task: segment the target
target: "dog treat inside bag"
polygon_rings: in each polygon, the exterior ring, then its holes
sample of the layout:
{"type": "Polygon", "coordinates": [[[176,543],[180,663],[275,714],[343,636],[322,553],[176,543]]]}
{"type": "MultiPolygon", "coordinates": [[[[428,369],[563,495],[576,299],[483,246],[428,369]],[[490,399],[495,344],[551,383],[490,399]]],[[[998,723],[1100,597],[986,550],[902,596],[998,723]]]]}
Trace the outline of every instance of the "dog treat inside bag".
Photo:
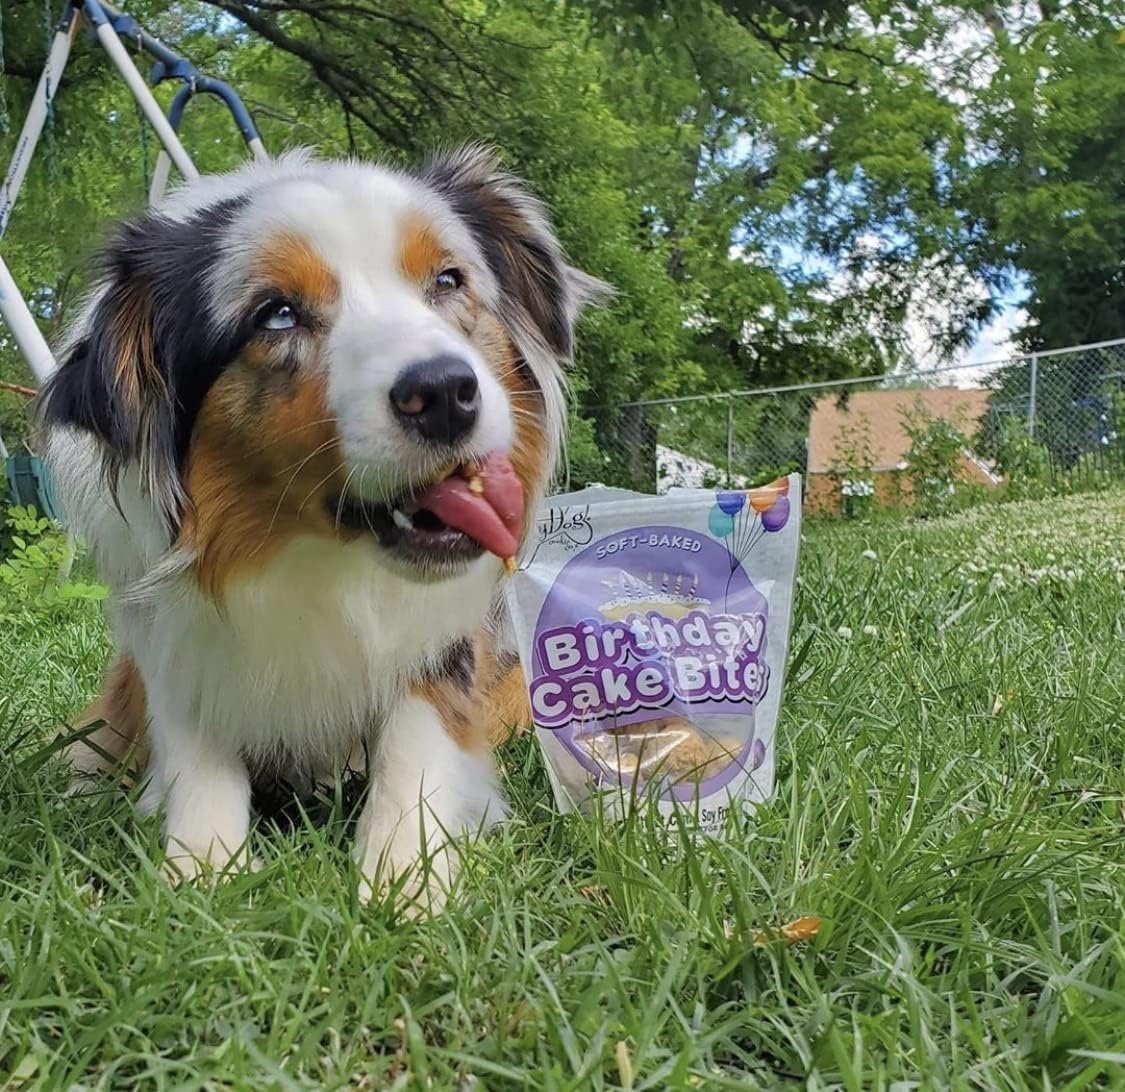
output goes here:
{"type": "Polygon", "coordinates": [[[787,650],[800,531],[800,478],[795,474],[750,491],[683,491],[656,498],[601,486],[547,500],[507,592],[537,732],[560,807],[571,811],[599,792],[622,805],[634,798],[657,799],[663,812],[685,803],[703,832],[718,832],[733,802],[766,800],[773,792],[774,740],[787,650]]]}

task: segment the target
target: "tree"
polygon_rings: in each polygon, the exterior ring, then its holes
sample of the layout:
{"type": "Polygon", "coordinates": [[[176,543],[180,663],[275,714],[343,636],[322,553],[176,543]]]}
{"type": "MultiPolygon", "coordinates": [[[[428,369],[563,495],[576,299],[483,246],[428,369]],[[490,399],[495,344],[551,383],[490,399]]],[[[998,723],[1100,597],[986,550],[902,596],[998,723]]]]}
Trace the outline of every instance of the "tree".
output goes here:
{"type": "Polygon", "coordinates": [[[1117,338],[1125,334],[1125,40],[1121,37],[1125,7],[1119,0],[1078,3],[1027,5],[1019,19],[993,18],[956,76],[957,89],[966,99],[967,122],[978,150],[974,164],[959,183],[958,201],[981,219],[976,264],[1016,273],[1027,287],[1028,322],[1018,334],[1026,349],[1052,348],[1117,338]]]}
{"type": "MultiPolygon", "coordinates": [[[[1022,275],[1032,287],[1032,337],[1055,342],[1118,332],[1121,268],[1122,49],[1111,31],[1122,1],[1039,6],[1030,17],[982,0],[801,3],[784,0],[481,0],[455,5],[445,0],[184,0],[170,5],[141,0],[133,11],[151,29],[239,88],[257,115],[270,148],[312,143],[327,154],[377,155],[402,163],[423,159],[435,146],[472,138],[491,140],[547,200],[572,258],[619,288],[611,307],[588,320],[572,377],[577,401],[587,405],[885,371],[909,359],[908,327],[922,320],[939,355],[954,353],[994,311],[999,295],[1022,275]]],[[[156,142],[141,140],[136,110],[96,51],[81,41],[56,108],[52,139],[35,168],[3,250],[47,328],[56,329],[81,291],[83,259],[104,220],[139,207],[156,142]]],[[[49,26],[38,1],[3,0],[6,118],[17,121],[43,57],[49,26]]],[[[222,112],[202,106],[190,110],[184,137],[205,168],[230,166],[242,152],[222,112]]],[[[590,438],[606,449],[632,444],[638,466],[648,466],[656,434],[643,421],[598,413],[590,438]]],[[[9,346],[0,341],[0,374],[22,374],[9,346]]]]}

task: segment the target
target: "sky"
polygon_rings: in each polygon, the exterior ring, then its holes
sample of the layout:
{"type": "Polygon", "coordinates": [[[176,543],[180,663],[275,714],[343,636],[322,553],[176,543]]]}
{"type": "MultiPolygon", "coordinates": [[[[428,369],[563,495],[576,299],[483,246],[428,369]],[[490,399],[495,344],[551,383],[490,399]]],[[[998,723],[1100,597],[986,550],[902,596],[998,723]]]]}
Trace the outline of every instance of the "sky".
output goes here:
{"type": "Polygon", "coordinates": [[[962,353],[955,363],[960,364],[984,364],[1015,355],[1016,349],[1012,341],[1012,334],[1027,321],[1027,313],[1020,305],[1020,296],[1009,296],[1004,299],[1001,312],[979,332],[972,345],[962,353]]]}
{"type": "MultiPolygon", "coordinates": [[[[994,318],[976,333],[971,343],[949,360],[941,360],[932,350],[923,327],[918,320],[908,320],[908,331],[918,369],[947,368],[956,369],[955,374],[950,377],[957,386],[970,386],[978,384],[992,372],[996,366],[1020,354],[1012,336],[1027,321],[1028,315],[1022,305],[1028,291],[1024,285],[1018,285],[998,299],[999,310],[994,318]]],[[[931,298],[920,301],[930,314],[941,313],[942,302],[931,298]]]]}

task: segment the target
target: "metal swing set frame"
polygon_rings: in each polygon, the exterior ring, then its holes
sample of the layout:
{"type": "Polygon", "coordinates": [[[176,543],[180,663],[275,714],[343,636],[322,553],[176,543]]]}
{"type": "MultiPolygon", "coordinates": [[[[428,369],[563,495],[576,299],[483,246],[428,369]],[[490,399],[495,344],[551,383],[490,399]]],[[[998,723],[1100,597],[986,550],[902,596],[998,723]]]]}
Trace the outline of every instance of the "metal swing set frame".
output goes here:
{"type": "MultiPolygon", "coordinates": [[[[184,179],[194,179],[200,174],[177,134],[187,105],[198,93],[216,95],[226,106],[252,158],[263,160],[269,158],[253,119],[237,93],[228,84],[200,73],[192,63],[146,32],[133,17],[101,0],[69,0],[57,25],[40,78],[0,191],[0,240],[4,235],[32,158],[45,127],[80,25],[86,22],[159,139],[161,147],[148,193],[149,206],[159,206],[173,165],[184,179]],[[149,87],[172,79],[182,82],[165,115],[149,87]],[[147,84],[122,39],[127,40],[155,61],[147,84]]],[[[0,313],[37,382],[42,384],[56,369],[55,359],[28,305],[0,253],[0,313]]]]}

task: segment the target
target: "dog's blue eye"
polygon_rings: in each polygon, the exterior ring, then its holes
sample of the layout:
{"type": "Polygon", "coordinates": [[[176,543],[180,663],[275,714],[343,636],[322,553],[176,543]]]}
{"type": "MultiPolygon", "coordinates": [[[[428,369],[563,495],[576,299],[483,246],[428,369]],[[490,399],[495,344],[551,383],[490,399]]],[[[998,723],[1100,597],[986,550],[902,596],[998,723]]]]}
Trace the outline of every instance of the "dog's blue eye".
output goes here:
{"type": "Polygon", "coordinates": [[[435,279],[435,287],[440,292],[447,292],[454,291],[462,287],[464,280],[461,271],[455,268],[449,268],[440,272],[435,279]]]}
{"type": "Polygon", "coordinates": [[[294,328],[298,323],[298,314],[296,308],[286,300],[273,300],[262,307],[257,316],[257,324],[262,328],[274,331],[282,331],[294,328]]]}

